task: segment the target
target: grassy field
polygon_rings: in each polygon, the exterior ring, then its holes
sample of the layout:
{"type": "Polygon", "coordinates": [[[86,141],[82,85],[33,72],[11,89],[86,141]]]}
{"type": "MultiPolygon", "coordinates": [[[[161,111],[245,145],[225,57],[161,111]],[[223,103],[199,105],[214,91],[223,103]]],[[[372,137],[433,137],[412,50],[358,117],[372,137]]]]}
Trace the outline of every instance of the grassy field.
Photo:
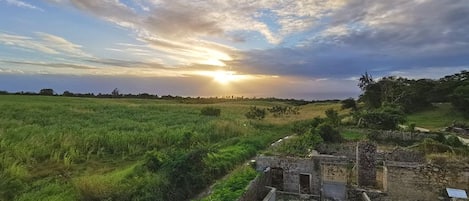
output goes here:
{"type": "Polygon", "coordinates": [[[464,122],[469,123],[469,119],[464,117],[462,114],[457,111],[455,111],[451,104],[447,103],[442,103],[438,104],[434,104],[434,107],[425,111],[412,114],[406,117],[408,124],[415,123],[417,127],[421,127],[436,131],[444,128],[451,125],[455,121],[464,122]]]}
{"type": "Polygon", "coordinates": [[[301,106],[300,114],[277,118],[270,116],[260,121],[246,119],[244,115],[252,105],[265,108],[286,103],[259,101],[244,101],[210,104],[210,106],[222,109],[220,118],[200,115],[200,110],[208,104],[182,104],[174,101],[160,100],[76,98],[66,97],[27,96],[2,95],[0,101],[0,200],[186,200],[251,157],[274,141],[290,134],[290,123],[298,120],[307,119],[322,115],[327,108],[339,108],[341,104],[328,104],[320,103],[301,106]]]}

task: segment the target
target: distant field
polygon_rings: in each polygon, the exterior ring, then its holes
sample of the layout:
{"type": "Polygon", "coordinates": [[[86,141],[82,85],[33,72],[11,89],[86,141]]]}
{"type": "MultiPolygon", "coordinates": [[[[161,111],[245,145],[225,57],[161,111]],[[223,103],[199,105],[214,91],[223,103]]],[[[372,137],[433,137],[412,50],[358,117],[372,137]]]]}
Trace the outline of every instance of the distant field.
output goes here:
{"type": "Polygon", "coordinates": [[[450,103],[440,103],[438,104],[434,104],[434,107],[425,111],[409,115],[407,118],[408,123],[416,123],[416,126],[426,128],[432,130],[438,130],[451,125],[453,121],[457,121],[469,123],[469,119],[464,118],[462,114],[454,110],[450,103]]]}
{"type": "Polygon", "coordinates": [[[208,105],[221,109],[221,117],[200,116],[200,110],[208,104],[181,104],[175,101],[130,99],[105,99],[35,96],[23,96],[1,95],[0,100],[0,200],[184,200],[193,195],[240,164],[276,140],[290,134],[290,122],[322,116],[325,110],[332,107],[338,109],[340,104],[319,103],[301,106],[300,114],[287,117],[276,118],[269,116],[263,121],[248,120],[244,115],[252,105],[265,108],[286,103],[259,101],[246,101],[219,103],[208,105]]]}

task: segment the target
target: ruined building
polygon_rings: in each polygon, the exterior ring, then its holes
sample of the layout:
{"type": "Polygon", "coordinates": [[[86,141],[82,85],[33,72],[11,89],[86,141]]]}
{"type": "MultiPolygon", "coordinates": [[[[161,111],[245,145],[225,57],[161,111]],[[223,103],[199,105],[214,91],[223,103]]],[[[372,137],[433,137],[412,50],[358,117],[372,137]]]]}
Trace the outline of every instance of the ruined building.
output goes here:
{"type": "Polygon", "coordinates": [[[353,200],[362,200],[385,201],[396,200],[403,201],[450,200],[447,194],[447,188],[465,191],[469,190],[469,166],[452,164],[429,164],[425,163],[422,155],[403,150],[398,150],[394,153],[378,153],[376,145],[365,142],[356,144],[355,157],[317,154],[313,155],[309,158],[277,157],[273,156],[258,156],[255,161],[256,169],[263,173],[251,183],[247,192],[241,197],[240,201],[254,200],[275,201],[300,200],[331,200],[338,201],[353,200]]]}

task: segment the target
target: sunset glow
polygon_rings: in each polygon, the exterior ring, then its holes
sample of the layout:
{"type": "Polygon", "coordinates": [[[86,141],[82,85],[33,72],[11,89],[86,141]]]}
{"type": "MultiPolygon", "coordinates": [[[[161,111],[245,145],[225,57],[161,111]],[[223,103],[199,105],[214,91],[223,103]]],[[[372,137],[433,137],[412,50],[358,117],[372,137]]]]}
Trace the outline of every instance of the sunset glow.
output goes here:
{"type": "Polygon", "coordinates": [[[105,93],[119,87],[123,93],[160,92],[191,96],[197,96],[201,93],[215,96],[220,95],[211,85],[223,86],[223,93],[228,93],[228,88],[240,94],[271,97],[278,94],[300,98],[345,98],[358,95],[357,78],[366,71],[375,77],[390,76],[402,76],[434,78],[469,69],[469,26],[461,26],[469,23],[469,4],[465,1],[439,0],[403,0],[387,1],[333,0],[253,1],[205,0],[197,1],[167,0],[0,0],[0,86],[5,86],[0,90],[15,91],[37,91],[43,88],[54,88],[57,92],[70,91],[105,93]],[[271,90],[272,82],[270,78],[280,77],[282,89],[271,90]],[[76,78],[78,83],[94,80],[88,87],[68,82],[76,78]],[[322,84],[312,86],[308,84],[319,80],[322,84]],[[153,86],[153,82],[159,82],[157,89],[153,86]]]}

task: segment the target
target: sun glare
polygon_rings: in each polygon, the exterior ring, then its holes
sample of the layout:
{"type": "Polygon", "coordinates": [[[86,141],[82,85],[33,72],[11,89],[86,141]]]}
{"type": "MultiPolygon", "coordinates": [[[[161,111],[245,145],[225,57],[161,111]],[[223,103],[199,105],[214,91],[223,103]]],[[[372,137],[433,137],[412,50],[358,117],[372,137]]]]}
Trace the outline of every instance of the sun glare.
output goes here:
{"type": "Polygon", "coordinates": [[[219,71],[201,71],[197,73],[197,74],[213,78],[213,82],[214,81],[220,84],[225,85],[232,83],[232,82],[236,82],[251,78],[251,76],[247,75],[240,75],[235,73],[237,72],[233,71],[217,70],[219,71]]]}
{"type": "Polygon", "coordinates": [[[226,71],[215,71],[213,74],[214,81],[215,81],[221,84],[227,84],[233,81],[236,81],[236,76],[232,73],[234,72],[226,71]]]}

